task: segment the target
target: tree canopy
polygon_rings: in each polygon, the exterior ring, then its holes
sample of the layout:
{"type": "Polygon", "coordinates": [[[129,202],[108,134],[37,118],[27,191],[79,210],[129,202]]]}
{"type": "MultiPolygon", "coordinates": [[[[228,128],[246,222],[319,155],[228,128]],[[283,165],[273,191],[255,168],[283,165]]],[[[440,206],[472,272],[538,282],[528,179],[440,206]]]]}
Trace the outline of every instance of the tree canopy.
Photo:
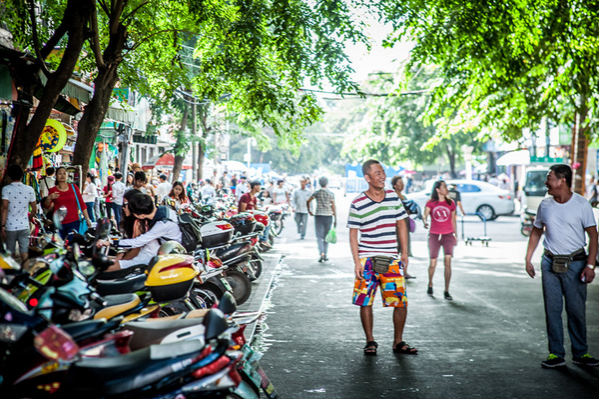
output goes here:
{"type": "Polygon", "coordinates": [[[384,1],[380,3],[383,18],[394,25],[395,33],[388,40],[389,46],[399,40],[411,40],[416,43],[412,51],[412,64],[433,64],[440,68],[442,79],[433,91],[431,114],[449,119],[453,125],[463,125],[476,118],[478,128],[496,129],[507,139],[519,138],[523,128],[537,129],[543,117],[573,125],[580,140],[573,142],[573,159],[578,160],[586,150],[586,137],[598,124],[597,94],[599,44],[596,39],[599,27],[597,2],[547,0],[469,1],[438,0],[433,2],[421,0],[409,0],[402,2],[384,1]]]}

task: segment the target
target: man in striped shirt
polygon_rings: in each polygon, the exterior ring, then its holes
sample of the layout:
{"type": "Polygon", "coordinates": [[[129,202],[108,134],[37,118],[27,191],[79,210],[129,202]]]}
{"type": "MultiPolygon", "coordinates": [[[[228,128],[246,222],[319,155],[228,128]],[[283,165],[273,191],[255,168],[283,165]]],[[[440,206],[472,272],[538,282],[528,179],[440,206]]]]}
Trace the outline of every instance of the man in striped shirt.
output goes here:
{"type": "Polygon", "coordinates": [[[373,336],[373,315],[372,306],[377,289],[380,285],[384,307],[393,307],[394,338],[393,349],[394,353],[417,354],[417,349],[404,342],[402,336],[406,320],[408,304],[405,287],[404,268],[408,263],[408,251],[402,251],[401,259],[397,259],[398,237],[401,248],[407,248],[407,229],[404,220],[407,216],[401,201],[394,191],[385,189],[386,174],[380,163],[375,160],[368,160],[362,166],[364,177],[369,186],[368,190],[358,195],[351,203],[348,224],[350,231],[350,245],[355,267],[355,281],[353,297],[353,304],[360,306],[360,315],[367,342],[363,353],[368,356],[376,355],[378,345],[373,336]],[[373,265],[376,257],[387,257],[390,263],[387,271],[379,273],[374,270],[373,265]]]}

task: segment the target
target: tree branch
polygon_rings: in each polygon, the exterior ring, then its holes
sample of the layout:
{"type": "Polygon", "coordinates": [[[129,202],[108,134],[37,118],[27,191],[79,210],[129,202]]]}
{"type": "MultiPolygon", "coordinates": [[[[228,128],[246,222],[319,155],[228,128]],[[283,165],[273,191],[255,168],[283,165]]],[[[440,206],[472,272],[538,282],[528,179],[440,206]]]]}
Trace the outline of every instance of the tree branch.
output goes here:
{"type": "Polygon", "coordinates": [[[130,19],[133,15],[135,13],[141,8],[149,3],[149,1],[142,2],[139,6],[134,9],[124,17],[123,16],[123,21],[126,21],[130,19]]]}
{"type": "Polygon", "coordinates": [[[32,37],[34,50],[37,58],[37,61],[43,73],[48,77],[49,77],[51,73],[47,68],[44,61],[44,57],[42,57],[41,48],[38,33],[36,19],[34,4],[35,3],[31,0],[28,1],[29,5],[28,10],[31,21],[32,31],[32,37]]]}
{"type": "Polygon", "coordinates": [[[91,20],[92,30],[91,45],[94,55],[96,62],[98,68],[103,68],[105,65],[100,44],[98,25],[97,13],[97,9],[95,7],[92,15],[91,20]]]}

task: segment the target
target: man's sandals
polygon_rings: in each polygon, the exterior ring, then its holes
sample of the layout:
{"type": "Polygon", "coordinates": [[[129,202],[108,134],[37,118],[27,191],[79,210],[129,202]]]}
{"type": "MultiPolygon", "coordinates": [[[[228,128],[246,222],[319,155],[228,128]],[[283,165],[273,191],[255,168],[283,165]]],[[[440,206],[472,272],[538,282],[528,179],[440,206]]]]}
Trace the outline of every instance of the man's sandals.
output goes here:
{"type": "Polygon", "coordinates": [[[368,341],[365,347],[364,348],[364,355],[367,356],[376,356],[377,354],[378,343],[375,341],[368,341]]]}
{"type": "Polygon", "coordinates": [[[416,348],[412,347],[404,341],[403,341],[399,343],[392,349],[394,353],[404,354],[415,355],[419,352],[416,348]]]}

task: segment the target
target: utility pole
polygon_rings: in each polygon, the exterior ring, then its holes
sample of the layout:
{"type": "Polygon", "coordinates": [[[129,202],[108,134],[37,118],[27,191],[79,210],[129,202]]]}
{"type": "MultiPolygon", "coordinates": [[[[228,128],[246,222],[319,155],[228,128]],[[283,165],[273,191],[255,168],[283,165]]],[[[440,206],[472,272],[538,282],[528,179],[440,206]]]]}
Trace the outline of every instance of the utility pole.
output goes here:
{"type": "Polygon", "coordinates": [[[196,108],[195,97],[192,97],[192,124],[191,128],[192,138],[192,182],[199,180],[198,173],[198,168],[196,160],[197,160],[197,150],[198,144],[196,141],[197,136],[196,115],[196,108]]]}

